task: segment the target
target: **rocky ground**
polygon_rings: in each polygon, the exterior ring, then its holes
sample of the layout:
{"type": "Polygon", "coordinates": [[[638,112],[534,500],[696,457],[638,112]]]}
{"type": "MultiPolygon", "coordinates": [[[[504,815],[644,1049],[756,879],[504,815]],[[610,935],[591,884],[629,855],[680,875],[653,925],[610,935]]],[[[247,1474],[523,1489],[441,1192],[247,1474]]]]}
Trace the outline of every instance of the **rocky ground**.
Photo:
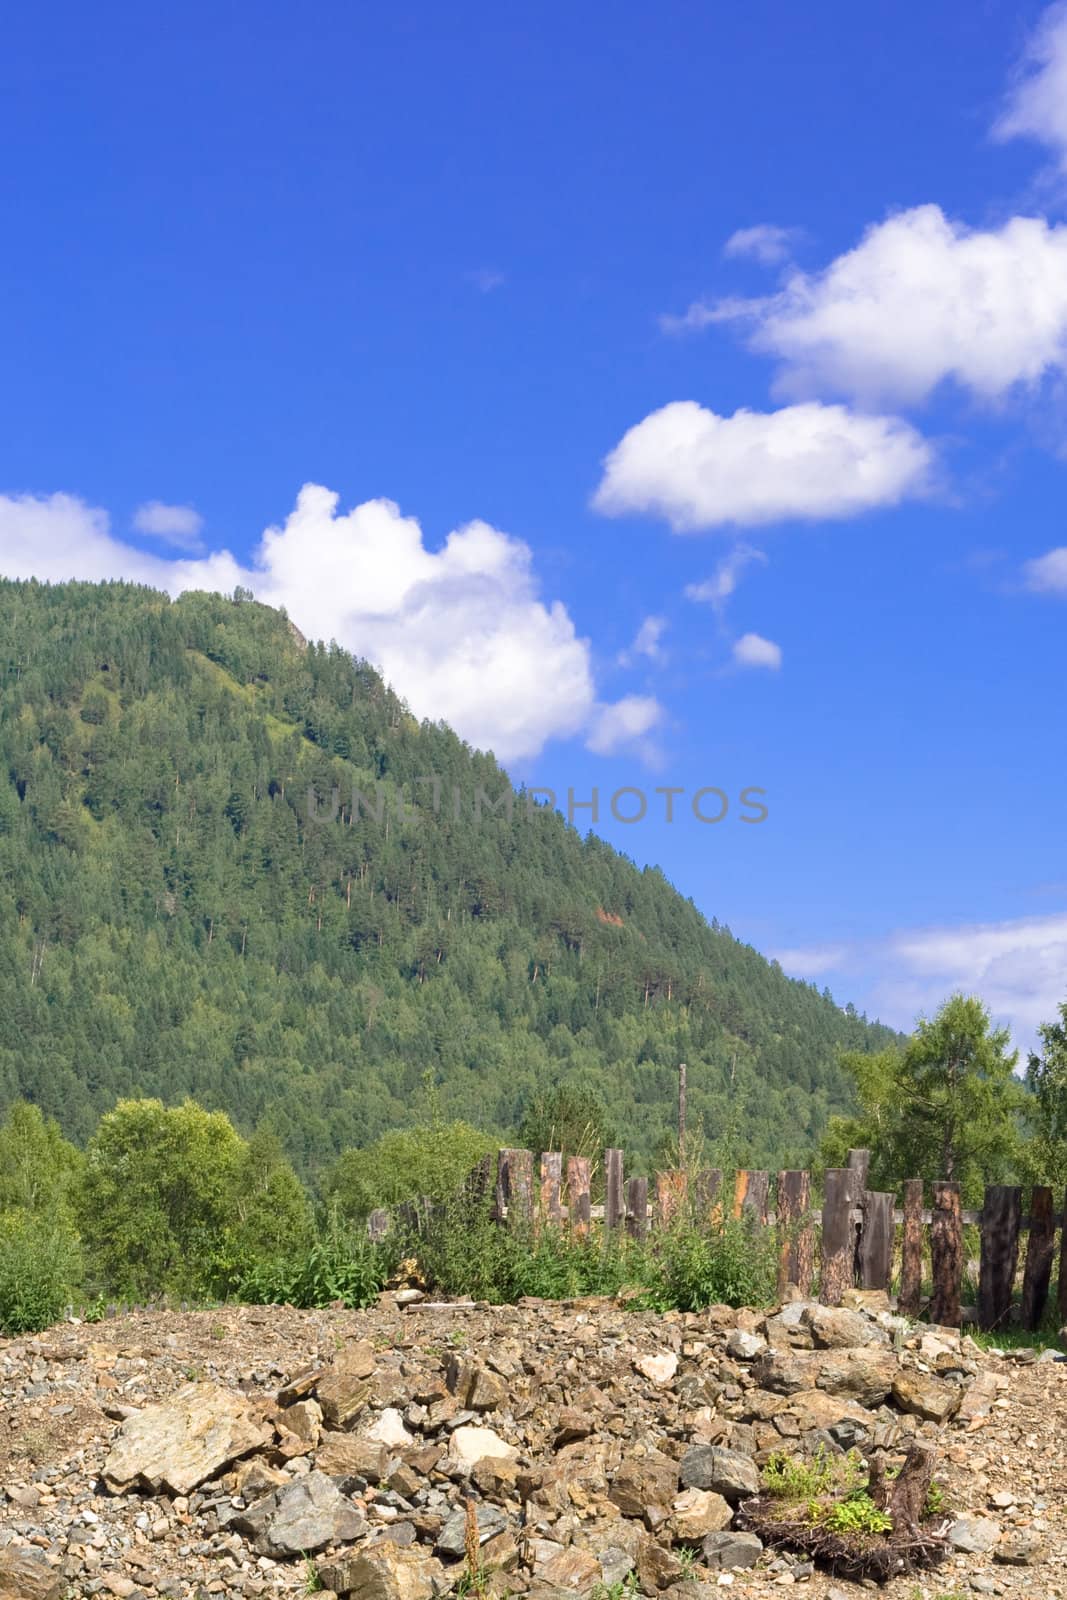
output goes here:
{"type": "Polygon", "coordinates": [[[772,1451],[876,1445],[898,1452],[913,1434],[938,1444],[952,1556],[940,1569],[887,1583],[889,1600],[983,1594],[1067,1599],[1067,1365],[987,1356],[950,1330],[905,1329],[880,1297],[855,1294],[840,1312],[794,1301],[776,1311],[654,1315],[609,1302],[526,1303],[517,1307],[430,1306],[403,1290],[367,1313],[256,1308],[132,1315],[90,1326],[66,1323],[36,1338],[0,1341],[0,1600],[291,1595],[315,1591],[367,1600],[419,1600],[471,1586],[465,1575],[476,1542],[483,1594],[620,1600],[630,1592],[690,1600],[727,1588],[750,1592],[798,1585],[815,1600],[843,1600],[864,1588],[814,1571],[804,1560],[765,1550],[734,1526],[737,1507],[758,1488],[759,1466],[772,1451]]]}

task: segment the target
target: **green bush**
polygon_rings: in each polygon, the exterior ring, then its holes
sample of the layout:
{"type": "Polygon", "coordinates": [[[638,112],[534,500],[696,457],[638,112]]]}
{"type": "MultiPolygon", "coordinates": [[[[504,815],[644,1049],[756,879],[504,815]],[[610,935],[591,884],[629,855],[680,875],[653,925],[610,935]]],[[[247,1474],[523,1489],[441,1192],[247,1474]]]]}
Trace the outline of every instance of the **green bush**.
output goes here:
{"type": "Polygon", "coordinates": [[[371,1243],[363,1233],[349,1230],[332,1215],[321,1233],[309,1247],[286,1258],[262,1259],[235,1273],[227,1289],[234,1298],[250,1304],[287,1304],[302,1309],[317,1309],[339,1302],[351,1309],[361,1309],[375,1303],[395,1262],[395,1251],[371,1243]]]}
{"type": "Polygon", "coordinates": [[[0,1216],[0,1333],[11,1335],[39,1331],[58,1321],[71,1301],[78,1274],[78,1250],[75,1238],[58,1217],[35,1216],[23,1211],[10,1211],[0,1216]]]}
{"type": "Polygon", "coordinates": [[[684,1216],[654,1237],[649,1255],[650,1279],[648,1303],[656,1309],[700,1310],[715,1303],[756,1306],[770,1304],[776,1295],[777,1249],[774,1231],[740,1219],[726,1218],[713,1225],[698,1228],[690,1217],[684,1216]]]}

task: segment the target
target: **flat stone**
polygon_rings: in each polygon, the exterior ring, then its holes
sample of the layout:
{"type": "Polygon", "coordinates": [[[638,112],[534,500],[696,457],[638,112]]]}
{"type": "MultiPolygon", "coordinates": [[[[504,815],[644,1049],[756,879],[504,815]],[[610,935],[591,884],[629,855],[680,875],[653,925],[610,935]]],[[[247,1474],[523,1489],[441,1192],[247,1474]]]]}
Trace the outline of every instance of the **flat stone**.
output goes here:
{"type": "Polygon", "coordinates": [[[591,1553],[576,1546],[569,1546],[534,1567],[534,1576],[540,1583],[567,1593],[586,1593],[602,1582],[600,1562],[591,1553]]]}
{"type": "Polygon", "coordinates": [[[333,1479],[318,1471],[312,1471],[264,1497],[233,1519],[233,1526],[250,1537],[258,1554],[276,1558],[317,1551],[332,1543],[354,1540],[367,1530],[366,1520],[340,1491],[333,1479]]]}
{"type": "Polygon", "coordinates": [[[724,1530],[707,1534],[702,1546],[703,1563],[712,1571],[720,1571],[733,1568],[746,1568],[756,1565],[764,1549],[758,1537],[750,1533],[724,1530]]]}
{"type": "Polygon", "coordinates": [[[50,1565],[41,1551],[8,1547],[0,1549],[0,1600],[62,1600],[67,1593],[68,1585],[61,1572],[50,1565]]]}
{"type": "Polygon", "coordinates": [[[428,1600],[444,1588],[444,1569],[441,1563],[417,1548],[402,1548],[389,1540],[383,1541],[320,1567],[318,1577],[324,1589],[359,1600],[428,1600]]]}
{"type": "Polygon", "coordinates": [[[449,1441],[449,1457],[470,1467],[479,1461],[489,1457],[507,1460],[516,1460],[519,1452],[491,1429],[472,1425],[462,1425],[454,1430],[449,1441]]]}
{"type": "Polygon", "coordinates": [[[688,1488],[673,1500],[670,1529],[675,1542],[685,1544],[699,1544],[708,1534],[728,1528],[733,1518],[733,1509],[722,1495],[706,1489],[688,1488]]]}
{"type": "MultiPolygon", "coordinates": [[[[442,1526],[437,1538],[435,1547],[438,1553],[458,1557],[464,1554],[466,1546],[466,1514],[463,1507],[453,1510],[442,1526]]],[[[477,1503],[476,1509],[479,1545],[484,1544],[507,1528],[507,1518],[498,1507],[485,1503],[477,1503]]]]}
{"type": "Polygon", "coordinates": [[[328,1432],[322,1437],[316,1456],[316,1466],[322,1472],[336,1477],[358,1476],[373,1484],[378,1484],[388,1477],[394,1457],[387,1444],[363,1436],[340,1432],[328,1432]]]}
{"type": "Polygon", "coordinates": [[[987,1554],[994,1549],[1000,1538],[1000,1529],[997,1523],[987,1518],[970,1518],[964,1517],[958,1519],[949,1526],[946,1536],[949,1542],[954,1548],[968,1554],[987,1554]]]}
{"type": "Polygon", "coordinates": [[[871,1344],[888,1345],[889,1335],[857,1310],[819,1305],[807,1308],[802,1315],[802,1323],[810,1329],[814,1345],[819,1348],[839,1349],[863,1347],[871,1344]]]}
{"type": "Polygon", "coordinates": [[[177,1392],[170,1400],[144,1408],[124,1422],[103,1467],[103,1480],[112,1492],[121,1493],[134,1484],[143,1484],[156,1493],[164,1489],[175,1495],[187,1494],[235,1460],[270,1444],[274,1432],[253,1416],[246,1397],[213,1384],[192,1384],[177,1392]]]}
{"type": "Polygon", "coordinates": [[[619,1467],[609,1493],[609,1498],[625,1516],[643,1517],[649,1506],[668,1507],[677,1495],[679,1486],[679,1464],[659,1455],[626,1458],[619,1467]]]}
{"type": "Polygon", "coordinates": [[[994,1560],[999,1563],[1023,1566],[1033,1565],[1043,1560],[1045,1556],[1045,1545],[1039,1533],[1029,1529],[1023,1529],[1016,1532],[1009,1532],[996,1546],[993,1551],[994,1560]]]}
{"type": "Polygon", "coordinates": [[[949,1419],[959,1410],[962,1398],[962,1391],[959,1386],[912,1369],[902,1369],[895,1378],[892,1387],[893,1400],[900,1410],[927,1420],[940,1423],[949,1419]]]}
{"type": "Polygon", "coordinates": [[[372,1386],[366,1378],[343,1369],[335,1369],[319,1382],[316,1392],[324,1419],[334,1428],[348,1428],[364,1411],[371,1395],[372,1386]]]}
{"type": "Polygon", "coordinates": [[[712,1490],[734,1503],[745,1497],[759,1492],[760,1484],[759,1472],[753,1460],[739,1452],[715,1446],[695,1446],[686,1451],[680,1462],[680,1481],[683,1487],[712,1490]]]}
{"type": "Polygon", "coordinates": [[[644,1355],[635,1359],[633,1364],[636,1371],[658,1387],[664,1387],[674,1379],[678,1369],[678,1358],[674,1353],[666,1352],[661,1354],[644,1355]]]}

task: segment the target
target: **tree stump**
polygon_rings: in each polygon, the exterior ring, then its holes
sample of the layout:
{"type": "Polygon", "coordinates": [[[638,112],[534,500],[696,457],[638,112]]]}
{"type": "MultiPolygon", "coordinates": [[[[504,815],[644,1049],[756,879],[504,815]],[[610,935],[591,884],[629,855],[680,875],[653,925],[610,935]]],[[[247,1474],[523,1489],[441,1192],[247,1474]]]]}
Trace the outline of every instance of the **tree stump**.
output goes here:
{"type": "Polygon", "coordinates": [[[871,1459],[868,1492],[875,1506],[891,1515],[895,1532],[904,1531],[915,1537],[921,1537],[924,1510],[931,1485],[936,1457],[933,1448],[919,1443],[912,1443],[899,1474],[894,1479],[887,1476],[888,1458],[882,1453],[871,1459]]]}

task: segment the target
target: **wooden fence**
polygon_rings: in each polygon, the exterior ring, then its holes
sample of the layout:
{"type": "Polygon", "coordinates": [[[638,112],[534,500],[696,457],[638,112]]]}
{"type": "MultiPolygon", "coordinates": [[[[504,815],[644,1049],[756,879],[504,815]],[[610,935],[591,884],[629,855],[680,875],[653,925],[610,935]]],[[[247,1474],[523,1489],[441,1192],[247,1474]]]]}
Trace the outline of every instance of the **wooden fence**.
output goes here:
{"type": "MultiPolygon", "coordinates": [[[[964,1227],[975,1226],[981,1236],[976,1313],[979,1328],[993,1331],[1012,1320],[1022,1234],[1027,1234],[1017,1321],[1030,1331],[1039,1327],[1048,1302],[1058,1225],[1061,1231],[1057,1305],[1061,1320],[1067,1320],[1067,1200],[1058,1218],[1051,1188],[1033,1187],[1026,1215],[1021,1187],[989,1186],[981,1211],[962,1211],[957,1182],[934,1182],[930,1208],[926,1210],[923,1179],[905,1180],[900,1208],[895,1193],[867,1189],[870,1153],[851,1150],[847,1168],[825,1170],[821,1207],[814,1207],[811,1172],[794,1170],[778,1172],[773,1199],[768,1171],[738,1170],[728,1194],[721,1169],[660,1171],[650,1185],[647,1177],[624,1178],[624,1151],[615,1148],[604,1151],[604,1203],[591,1204],[592,1166],[589,1158],[545,1152],[536,1164],[533,1151],[509,1148],[483,1160],[468,1179],[467,1191],[476,1203],[486,1203],[499,1225],[535,1230],[567,1227],[576,1237],[588,1236],[596,1223],[606,1239],[620,1230],[639,1240],[683,1212],[694,1226],[715,1227],[726,1214],[777,1230],[780,1292],[791,1282],[806,1296],[817,1286],[821,1302],[837,1306],[848,1288],[889,1289],[895,1279],[899,1310],[912,1316],[925,1309],[932,1323],[960,1327],[965,1260],[964,1227]],[[933,1286],[924,1300],[923,1285],[933,1286]]],[[[389,1213],[375,1211],[367,1224],[375,1238],[390,1226],[389,1213]]],[[[406,1209],[416,1218],[423,1202],[406,1209]]]]}

